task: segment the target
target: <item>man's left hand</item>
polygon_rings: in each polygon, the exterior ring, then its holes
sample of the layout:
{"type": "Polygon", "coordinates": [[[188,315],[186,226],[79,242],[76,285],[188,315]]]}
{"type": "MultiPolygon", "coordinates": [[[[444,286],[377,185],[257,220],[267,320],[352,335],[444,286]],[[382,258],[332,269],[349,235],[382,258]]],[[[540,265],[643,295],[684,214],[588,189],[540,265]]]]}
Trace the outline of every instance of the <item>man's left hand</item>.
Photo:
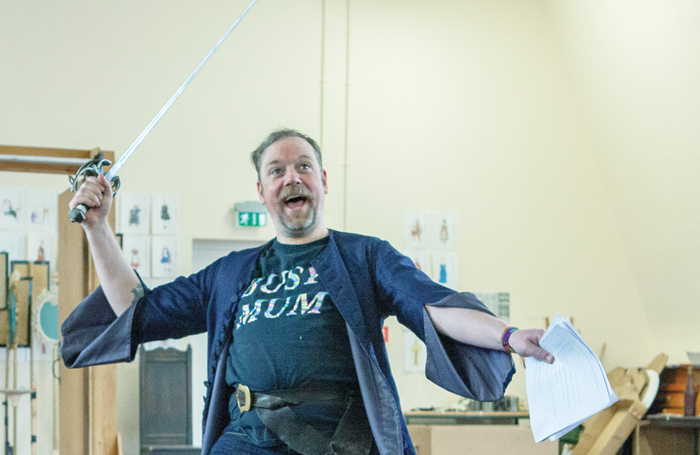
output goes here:
{"type": "Polygon", "coordinates": [[[508,341],[510,345],[515,351],[519,355],[522,357],[534,357],[544,362],[551,364],[554,360],[553,355],[539,346],[539,341],[544,334],[544,330],[538,329],[519,329],[512,333],[508,341]]]}

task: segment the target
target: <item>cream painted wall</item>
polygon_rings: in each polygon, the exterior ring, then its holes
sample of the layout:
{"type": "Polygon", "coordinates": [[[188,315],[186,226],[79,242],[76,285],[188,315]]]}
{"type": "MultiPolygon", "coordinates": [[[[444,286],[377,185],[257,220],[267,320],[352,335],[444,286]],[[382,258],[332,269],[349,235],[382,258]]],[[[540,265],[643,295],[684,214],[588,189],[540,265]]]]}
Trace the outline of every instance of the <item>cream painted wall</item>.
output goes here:
{"type": "Polygon", "coordinates": [[[700,192],[698,177],[700,173],[700,84],[700,6],[699,2],[678,0],[608,1],[591,0],[586,2],[546,2],[558,35],[563,56],[584,117],[593,151],[598,157],[621,235],[621,243],[641,299],[641,310],[649,319],[649,341],[654,351],[669,353],[671,363],[688,362],[686,351],[700,351],[700,332],[696,329],[700,316],[700,281],[695,277],[700,265],[700,213],[697,209],[700,192]]]}
{"type": "MultiPolygon", "coordinates": [[[[457,210],[459,217],[459,286],[461,290],[511,292],[512,321],[519,326],[543,326],[545,316],[570,315],[595,352],[606,343],[605,367],[644,365],[656,351],[649,336],[648,307],[640,296],[637,256],[629,255],[627,231],[619,213],[626,208],[610,185],[609,172],[598,151],[606,136],[591,134],[591,124],[563,47],[558,19],[547,2],[526,2],[446,0],[438,4],[414,0],[351,0],[349,11],[349,55],[346,41],[347,9],[344,0],[310,1],[261,1],[158,125],[122,173],[123,191],[178,193],[181,199],[181,273],[190,273],[192,238],[266,239],[274,235],[270,227],[249,232],[232,227],[231,210],[235,202],[255,199],[255,176],[246,154],[273,128],[286,125],[320,138],[329,180],[328,226],[383,237],[401,249],[403,209],[457,210]]],[[[181,1],[99,3],[76,0],[55,5],[36,1],[0,4],[0,60],[4,69],[0,84],[0,140],[2,144],[125,150],[247,3],[215,1],[195,8],[181,1]]],[[[401,328],[391,322],[390,356],[404,407],[449,405],[457,399],[428,382],[421,373],[403,374],[401,328]]],[[[67,185],[63,177],[0,173],[0,185],[64,189],[67,185]]],[[[525,396],[524,375],[520,371],[507,393],[525,396]]],[[[131,366],[121,368],[119,388],[127,384],[131,366]]]]}
{"type": "MultiPolygon", "coordinates": [[[[531,2],[441,2],[440,9],[421,1],[384,2],[356,1],[351,11],[350,143],[348,229],[385,238],[400,247],[402,240],[402,214],[404,209],[456,210],[459,215],[459,285],[462,290],[511,293],[511,321],[518,326],[542,326],[545,317],[559,313],[571,317],[596,353],[606,344],[605,367],[643,365],[649,360],[648,327],[627,259],[621,246],[621,237],[600,170],[589,140],[543,4],[531,2]],[[381,184],[381,197],[376,197],[377,186],[381,184]]],[[[428,384],[420,374],[396,374],[405,408],[436,403],[447,406],[457,399],[428,384]]],[[[507,393],[525,396],[524,374],[518,374],[507,393]]],[[[392,363],[401,367],[401,341],[392,347],[392,363]]]]}

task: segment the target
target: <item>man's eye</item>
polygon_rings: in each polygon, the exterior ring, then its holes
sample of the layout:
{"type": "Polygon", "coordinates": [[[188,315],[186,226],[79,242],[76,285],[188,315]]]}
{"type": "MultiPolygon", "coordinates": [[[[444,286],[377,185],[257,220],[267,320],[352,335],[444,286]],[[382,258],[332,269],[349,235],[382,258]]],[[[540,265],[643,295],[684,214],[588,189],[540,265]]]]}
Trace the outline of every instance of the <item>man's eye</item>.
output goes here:
{"type": "Polygon", "coordinates": [[[270,170],[270,174],[274,175],[277,174],[278,174],[282,171],[278,168],[273,168],[275,169],[270,170]]]}
{"type": "Polygon", "coordinates": [[[312,167],[308,164],[303,164],[299,166],[301,167],[299,168],[306,170],[310,169],[312,167]]]}

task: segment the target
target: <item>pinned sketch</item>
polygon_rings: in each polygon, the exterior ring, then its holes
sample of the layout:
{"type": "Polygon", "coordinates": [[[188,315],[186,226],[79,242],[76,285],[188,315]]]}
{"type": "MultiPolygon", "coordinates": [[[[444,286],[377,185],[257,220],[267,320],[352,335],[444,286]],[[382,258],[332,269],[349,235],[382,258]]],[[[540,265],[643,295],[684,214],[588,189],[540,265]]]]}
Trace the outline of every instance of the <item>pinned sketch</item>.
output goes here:
{"type": "Polygon", "coordinates": [[[452,289],[457,290],[457,286],[458,282],[457,277],[457,253],[454,251],[432,251],[432,273],[431,278],[435,281],[443,285],[452,289]]]}
{"type": "Polygon", "coordinates": [[[492,312],[499,318],[510,324],[510,294],[507,292],[502,292],[500,293],[475,293],[476,297],[492,312]]]}
{"type": "Polygon", "coordinates": [[[403,335],[404,349],[404,372],[423,372],[425,369],[427,357],[427,350],[425,345],[416,335],[409,331],[404,331],[403,335]]]}
{"type": "Polygon", "coordinates": [[[57,191],[45,190],[28,189],[26,193],[26,208],[25,212],[27,219],[27,226],[29,231],[34,231],[55,232],[57,228],[57,191]]]}
{"type": "Polygon", "coordinates": [[[21,232],[16,232],[0,231],[0,251],[4,251],[8,253],[8,262],[22,260],[26,260],[25,249],[25,243],[24,234],[21,232]]]}
{"type": "Polygon", "coordinates": [[[46,261],[50,262],[52,268],[55,268],[57,263],[57,255],[56,238],[52,232],[29,232],[27,236],[27,247],[26,260],[31,261],[46,261]]]}
{"type": "Polygon", "coordinates": [[[152,277],[158,278],[167,277],[173,277],[178,275],[178,256],[179,238],[168,236],[152,236],[152,277]]]}
{"type": "Polygon", "coordinates": [[[453,251],[457,249],[457,211],[431,211],[431,240],[430,244],[432,249],[453,251]]]}
{"type": "Polygon", "coordinates": [[[404,210],[404,239],[403,246],[404,250],[416,249],[417,250],[424,250],[428,248],[429,244],[429,211],[425,210],[404,210]]]}
{"type": "Polygon", "coordinates": [[[150,237],[137,235],[128,235],[124,234],[122,238],[122,254],[128,265],[138,273],[142,277],[149,277],[151,273],[150,254],[150,237]]]}
{"type": "Polygon", "coordinates": [[[411,259],[416,267],[417,268],[430,276],[431,271],[430,268],[430,256],[428,250],[407,250],[403,253],[411,259]]]}
{"type": "Polygon", "coordinates": [[[119,200],[119,219],[118,232],[125,234],[146,235],[150,233],[150,194],[122,193],[120,192],[117,197],[119,200]]]}
{"type": "Polygon", "coordinates": [[[23,189],[0,188],[0,229],[9,230],[22,230],[24,227],[23,189]]]}
{"type": "Polygon", "coordinates": [[[179,223],[179,195],[152,194],[151,227],[151,234],[158,234],[177,235],[179,223]]]}

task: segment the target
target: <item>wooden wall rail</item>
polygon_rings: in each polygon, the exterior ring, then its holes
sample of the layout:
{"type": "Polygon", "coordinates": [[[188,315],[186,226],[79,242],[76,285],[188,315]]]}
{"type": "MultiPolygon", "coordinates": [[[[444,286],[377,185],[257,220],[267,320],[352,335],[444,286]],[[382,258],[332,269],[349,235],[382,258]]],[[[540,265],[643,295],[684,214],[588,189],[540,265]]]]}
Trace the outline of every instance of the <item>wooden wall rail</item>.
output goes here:
{"type": "MultiPolygon", "coordinates": [[[[90,150],[82,150],[51,148],[0,145],[0,171],[64,174],[71,175],[76,173],[81,164],[41,163],[10,161],[1,160],[2,155],[17,155],[37,157],[63,158],[88,160],[93,158],[100,150],[97,148],[90,150]]],[[[103,151],[104,158],[114,162],[114,152],[110,151],[103,151]]]]}

